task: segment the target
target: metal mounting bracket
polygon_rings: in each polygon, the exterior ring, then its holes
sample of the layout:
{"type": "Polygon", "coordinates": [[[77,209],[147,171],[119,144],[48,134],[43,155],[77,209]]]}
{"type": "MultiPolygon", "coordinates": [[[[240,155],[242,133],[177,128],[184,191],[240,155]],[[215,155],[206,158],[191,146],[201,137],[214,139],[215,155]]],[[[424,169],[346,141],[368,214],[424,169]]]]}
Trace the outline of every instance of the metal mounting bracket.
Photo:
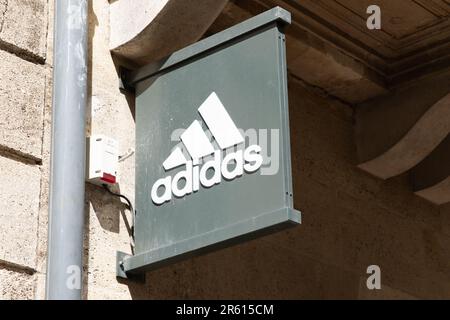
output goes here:
{"type": "Polygon", "coordinates": [[[134,93],[135,91],[134,87],[127,85],[129,76],[130,75],[132,71],[131,70],[121,66],[120,65],[118,73],[119,77],[119,88],[122,93],[134,93]]]}
{"type": "Polygon", "coordinates": [[[117,251],[116,258],[116,277],[129,280],[134,282],[141,283],[145,283],[145,272],[141,273],[129,273],[125,272],[124,263],[124,261],[132,256],[128,254],[123,252],[117,251]]]}

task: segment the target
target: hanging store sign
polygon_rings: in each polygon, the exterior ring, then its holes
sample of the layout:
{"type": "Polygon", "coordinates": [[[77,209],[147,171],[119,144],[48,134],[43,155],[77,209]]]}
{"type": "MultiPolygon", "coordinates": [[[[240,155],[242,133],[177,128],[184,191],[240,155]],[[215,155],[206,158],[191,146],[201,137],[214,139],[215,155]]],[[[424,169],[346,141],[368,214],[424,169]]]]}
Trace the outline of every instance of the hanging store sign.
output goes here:
{"type": "Polygon", "coordinates": [[[275,8],[179,51],[164,60],[126,74],[123,79],[124,84],[135,89],[136,95],[136,187],[135,252],[133,256],[118,253],[118,276],[127,277],[191,256],[234,244],[300,223],[300,213],[293,209],[288,109],[284,26],[290,23],[290,13],[280,8],[275,8]]]}

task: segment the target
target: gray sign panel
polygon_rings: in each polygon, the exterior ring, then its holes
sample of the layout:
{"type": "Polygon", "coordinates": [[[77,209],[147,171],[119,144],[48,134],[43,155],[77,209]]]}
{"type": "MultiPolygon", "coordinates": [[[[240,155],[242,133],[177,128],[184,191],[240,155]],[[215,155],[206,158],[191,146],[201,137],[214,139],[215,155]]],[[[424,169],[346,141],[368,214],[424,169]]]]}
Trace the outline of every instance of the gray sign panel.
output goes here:
{"type": "Polygon", "coordinates": [[[175,53],[166,59],[126,75],[125,84],[136,89],[136,192],[135,255],[130,256],[118,253],[118,275],[124,277],[143,271],[150,270],[180,259],[236,243],[300,223],[300,213],[293,209],[285,52],[285,37],[281,28],[290,22],[290,14],[279,7],[271,10],[175,53]]]}

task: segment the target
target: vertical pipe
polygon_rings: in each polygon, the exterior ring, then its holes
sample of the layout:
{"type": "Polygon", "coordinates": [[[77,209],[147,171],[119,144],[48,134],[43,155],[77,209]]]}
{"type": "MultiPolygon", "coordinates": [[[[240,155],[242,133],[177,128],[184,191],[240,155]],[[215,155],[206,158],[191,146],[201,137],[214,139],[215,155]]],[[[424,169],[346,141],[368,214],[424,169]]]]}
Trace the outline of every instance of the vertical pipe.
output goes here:
{"type": "Polygon", "coordinates": [[[85,177],[85,113],[87,98],[87,0],[55,0],[54,55],[53,86],[53,119],[50,200],[46,294],[46,299],[77,300],[81,299],[84,213],[85,177]]]}

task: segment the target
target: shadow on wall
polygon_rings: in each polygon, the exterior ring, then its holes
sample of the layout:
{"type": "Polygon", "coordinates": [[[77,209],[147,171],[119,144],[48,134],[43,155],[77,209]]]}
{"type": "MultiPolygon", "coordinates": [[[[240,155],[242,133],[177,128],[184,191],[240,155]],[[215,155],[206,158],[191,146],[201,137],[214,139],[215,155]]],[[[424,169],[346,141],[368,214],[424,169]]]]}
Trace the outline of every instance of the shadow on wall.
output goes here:
{"type": "MultiPolygon", "coordinates": [[[[84,252],[83,259],[84,263],[83,268],[83,299],[87,299],[89,287],[88,284],[90,237],[90,227],[89,212],[95,212],[97,220],[103,230],[114,233],[119,234],[120,230],[120,220],[124,221],[128,234],[131,238],[132,232],[131,227],[131,223],[126,214],[130,209],[127,204],[121,202],[119,198],[113,196],[106,191],[102,187],[86,183],[85,216],[84,247],[84,252]]],[[[120,193],[120,189],[114,189],[114,193],[120,193]]],[[[130,241],[130,250],[132,250],[131,245],[130,241]]]]}
{"type": "MultiPolygon", "coordinates": [[[[103,230],[115,233],[119,233],[120,229],[120,216],[124,221],[127,229],[130,235],[131,231],[130,222],[126,216],[125,212],[130,210],[129,209],[128,205],[122,202],[118,197],[114,197],[101,187],[89,184],[86,184],[87,205],[91,205],[99,223],[103,230]]],[[[120,189],[114,189],[114,193],[120,193],[120,189]]]]}

